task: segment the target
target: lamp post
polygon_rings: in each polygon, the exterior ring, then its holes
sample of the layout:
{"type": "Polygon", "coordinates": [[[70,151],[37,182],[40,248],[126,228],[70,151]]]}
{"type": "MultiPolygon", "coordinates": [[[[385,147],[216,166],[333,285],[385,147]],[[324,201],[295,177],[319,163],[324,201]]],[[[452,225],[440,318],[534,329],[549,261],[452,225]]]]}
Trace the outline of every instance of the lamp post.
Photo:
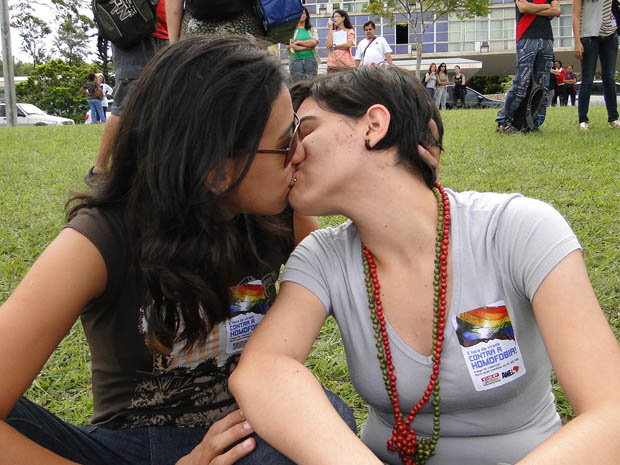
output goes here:
{"type": "Polygon", "coordinates": [[[10,30],[10,25],[8,9],[8,0],[0,0],[0,21],[3,64],[4,80],[4,90],[6,106],[7,125],[11,127],[17,125],[16,110],[16,102],[14,80],[13,60],[11,51],[10,30]]]}

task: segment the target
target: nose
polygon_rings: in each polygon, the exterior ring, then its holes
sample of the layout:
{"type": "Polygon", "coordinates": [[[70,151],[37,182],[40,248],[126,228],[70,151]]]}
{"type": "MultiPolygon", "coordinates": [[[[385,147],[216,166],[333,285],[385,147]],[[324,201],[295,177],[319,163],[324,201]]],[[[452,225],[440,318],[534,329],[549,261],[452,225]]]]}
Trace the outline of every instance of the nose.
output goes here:
{"type": "Polygon", "coordinates": [[[301,138],[296,145],[295,151],[291,159],[291,165],[295,166],[296,165],[302,162],[305,158],[305,151],[302,142],[301,138]]]}

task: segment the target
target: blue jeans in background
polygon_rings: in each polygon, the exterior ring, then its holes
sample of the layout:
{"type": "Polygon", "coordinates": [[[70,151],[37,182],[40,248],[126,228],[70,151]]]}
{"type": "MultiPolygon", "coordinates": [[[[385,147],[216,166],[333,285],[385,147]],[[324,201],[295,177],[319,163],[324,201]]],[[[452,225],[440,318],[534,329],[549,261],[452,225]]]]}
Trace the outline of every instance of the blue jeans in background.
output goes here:
{"type": "Polygon", "coordinates": [[[447,95],[447,88],[444,86],[437,86],[435,89],[435,95],[434,97],[435,103],[438,109],[446,109],[447,95]]]}
{"type": "Polygon", "coordinates": [[[512,123],[518,108],[525,97],[527,90],[527,86],[532,75],[543,89],[545,93],[545,97],[539,113],[539,121],[544,121],[549,100],[548,101],[549,78],[550,70],[553,64],[553,39],[522,39],[516,42],[516,57],[517,63],[514,80],[512,85],[506,96],[503,108],[499,111],[495,121],[500,124],[512,123]]]}
{"type": "Polygon", "coordinates": [[[292,57],[289,66],[289,70],[291,77],[293,83],[303,80],[312,78],[317,75],[318,71],[318,64],[315,58],[301,59],[294,59],[292,57]]]}
{"type": "Polygon", "coordinates": [[[579,91],[578,108],[579,122],[589,122],[588,115],[591,90],[598,58],[600,57],[604,97],[608,115],[608,122],[618,120],[617,97],[615,83],[615,71],[617,59],[618,47],[618,35],[615,33],[605,38],[597,37],[585,37],[580,39],[584,48],[581,62],[582,74],[581,86],[579,91]]]}
{"type": "Polygon", "coordinates": [[[91,122],[94,124],[100,121],[105,124],[106,120],[106,116],[101,103],[101,100],[96,98],[88,99],[88,103],[90,108],[91,116],[91,122]]]}
{"type": "MultiPolygon", "coordinates": [[[[43,447],[69,460],[85,465],[173,465],[182,457],[190,453],[197,444],[201,442],[207,432],[205,428],[187,428],[159,426],[113,430],[95,426],[74,426],[61,420],[40,406],[22,398],[8,415],[6,423],[43,447]]],[[[253,465],[258,464],[281,465],[294,465],[294,463],[280,453],[255,434],[252,434],[256,441],[256,448],[252,453],[236,462],[236,465],[253,465]]],[[[354,414],[346,403],[333,393],[325,391],[327,396],[336,410],[351,429],[356,432],[354,414]]]]}

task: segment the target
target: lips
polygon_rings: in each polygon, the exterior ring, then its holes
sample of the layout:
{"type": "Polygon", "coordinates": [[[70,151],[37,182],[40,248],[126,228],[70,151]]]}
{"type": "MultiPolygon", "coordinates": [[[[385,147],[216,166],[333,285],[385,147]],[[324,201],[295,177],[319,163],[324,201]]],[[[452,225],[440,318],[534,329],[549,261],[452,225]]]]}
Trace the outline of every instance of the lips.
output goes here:
{"type": "Polygon", "coordinates": [[[296,174],[296,170],[295,169],[292,173],[291,182],[290,180],[289,188],[292,188],[295,184],[297,180],[296,174]]]}

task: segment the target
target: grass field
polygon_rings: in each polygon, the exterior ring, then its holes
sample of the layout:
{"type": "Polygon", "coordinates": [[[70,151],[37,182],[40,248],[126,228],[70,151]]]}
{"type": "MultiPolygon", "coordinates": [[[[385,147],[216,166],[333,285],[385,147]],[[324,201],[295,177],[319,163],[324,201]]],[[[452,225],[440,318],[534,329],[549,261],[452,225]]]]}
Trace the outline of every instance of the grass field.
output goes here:
{"type": "MultiPolygon", "coordinates": [[[[604,107],[590,108],[591,130],[586,133],[578,132],[576,109],[570,107],[550,108],[541,134],[506,136],[493,133],[495,110],[466,110],[443,112],[445,133],[440,180],[445,186],[458,190],[518,192],[547,201],[564,214],[580,239],[594,289],[616,335],[620,335],[620,224],[618,217],[620,206],[620,131],[608,128],[604,107]]],[[[81,179],[93,162],[103,127],[78,125],[70,127],[38,127],[0,129],[0,303],[4,302],[36,258],[57,233],[64,222],[64,204],[70,191],[85,189],[81,179]]],[[[29,398],[45,406],[61,417],[76,424],[86,424],[92,409],[88,348],[78,322],[58,348],[27,394],[29,398]]],[[[359,421],[366,416],[365,406],[349,382],[343,350],[335,323],[328,320],[308,362],[319,379],[353,406],[359,421]]],[[[572,413],[558,386],[556,393],[560,411],[565,418],[570,418],[572,413]]],[[[344,221],[342,217],[320,218],[321,226],[336,225],[344,221]]]]}

